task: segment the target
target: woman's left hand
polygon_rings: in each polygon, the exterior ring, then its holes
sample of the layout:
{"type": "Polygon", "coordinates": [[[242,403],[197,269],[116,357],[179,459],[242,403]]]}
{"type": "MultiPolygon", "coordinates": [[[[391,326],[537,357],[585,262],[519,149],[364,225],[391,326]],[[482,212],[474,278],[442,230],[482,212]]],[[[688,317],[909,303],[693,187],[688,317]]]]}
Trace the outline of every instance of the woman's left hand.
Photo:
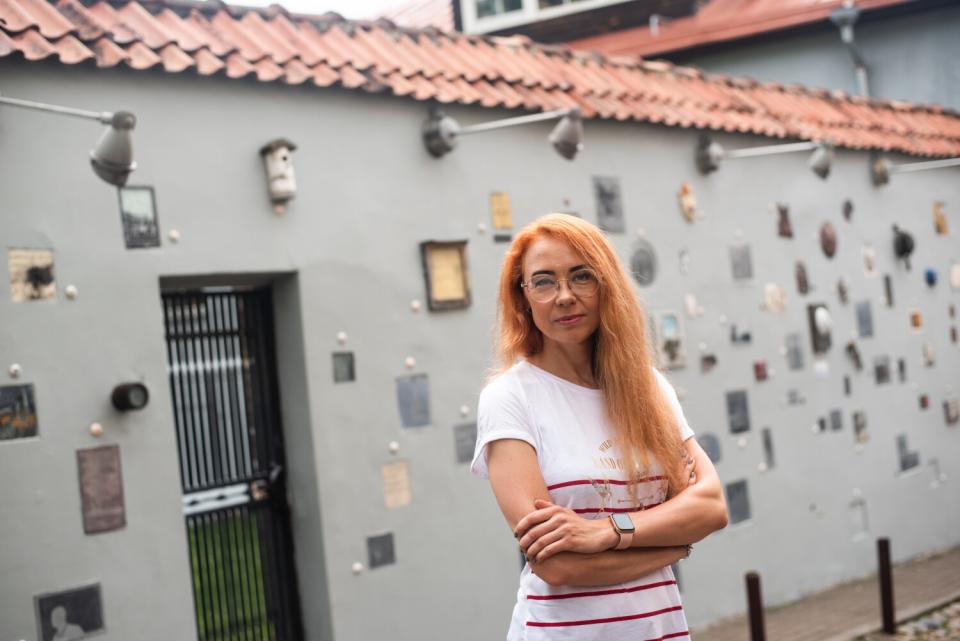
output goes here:
{"type": "Polygon", "coordinates": [[[597,553],[610,549],[616,545],[618,537],[608,519],[589,520],[584,518],[567,508],[560,507],[546,500],[536,499],[534,503],[535,510],[521,519],[514,532],[519,541],[521,548],[529,562],[541,562],[559,552],[597,553]]]}

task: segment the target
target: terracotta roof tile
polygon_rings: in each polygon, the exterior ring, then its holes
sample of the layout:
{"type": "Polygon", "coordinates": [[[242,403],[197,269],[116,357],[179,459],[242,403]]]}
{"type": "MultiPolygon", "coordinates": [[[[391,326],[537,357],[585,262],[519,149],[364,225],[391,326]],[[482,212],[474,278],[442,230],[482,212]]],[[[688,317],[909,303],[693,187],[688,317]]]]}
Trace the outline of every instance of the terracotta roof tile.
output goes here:
{"type": "MultiPolygon", "coordinates": [[[[667,63],[593,54],[554,45],[538,45],[524,38],[485,37],[400,28],[387,21],[346,21],[334,14],[316,17],[292,16],[278,8],[264,10],[188,5],[151,0],[147,5],[132,0],[118,8],[103,0],[0,0],[0,56],[19,55],[30,61],[54,56],[67,65],[93,60],[101,68],[123,63],[136,70],[161,66],[169,73],[223,74],[230,78],[254,76],[260,81],[300,84],[310,81],[320,88],[338,84],[348,89],[389,93],[414,99],[537,111],[578,106],[586,118],[608,118],[808,140],[822,139],[851,149],[879,149],[923,156],[960,156],[960,114],[941,107],[857,98],[840,93],[717,75],[667,63]]],[[[740,0],[754,7],[772,0],[740,0]]]]}

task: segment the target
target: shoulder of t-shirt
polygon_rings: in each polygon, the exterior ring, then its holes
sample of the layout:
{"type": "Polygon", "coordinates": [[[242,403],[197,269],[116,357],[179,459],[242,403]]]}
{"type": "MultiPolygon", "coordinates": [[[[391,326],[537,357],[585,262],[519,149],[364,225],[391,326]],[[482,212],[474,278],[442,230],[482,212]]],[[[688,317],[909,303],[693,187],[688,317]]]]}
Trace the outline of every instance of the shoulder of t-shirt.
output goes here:
{"type": "Polygon", "coordinates": [[[524,369],[523,361],[520,361],[507,370],[497,375],[487,383],[480,393],[479,404],[481,408],[491,403],[500,404],[505,403],[521,405],[525,403],[525,397],[523,389],[524,369]]]}

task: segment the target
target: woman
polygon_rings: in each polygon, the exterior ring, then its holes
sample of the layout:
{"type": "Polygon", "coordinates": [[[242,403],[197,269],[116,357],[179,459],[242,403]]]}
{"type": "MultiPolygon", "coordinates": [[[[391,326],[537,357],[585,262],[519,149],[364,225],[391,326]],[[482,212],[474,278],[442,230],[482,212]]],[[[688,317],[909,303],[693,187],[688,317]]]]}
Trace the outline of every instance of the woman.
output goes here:
{"type": "Polygon", "coordinates": [[[573,216],[553,213],[533,222],[517,235],[503,262],[498,302],[500,374],[485,387],[479,399],[477,444],[472,471],[489,479],[500,507],[526,558],[507,640],[512,641],[545,639],[657,641],[689,636],[671,564],[689,555],[690,545],[728,523],[721,485],[712,464],[691,434],[672,386],[653,368],[645,333],[646,319],[612,247],[596,227],[573,216]]]}

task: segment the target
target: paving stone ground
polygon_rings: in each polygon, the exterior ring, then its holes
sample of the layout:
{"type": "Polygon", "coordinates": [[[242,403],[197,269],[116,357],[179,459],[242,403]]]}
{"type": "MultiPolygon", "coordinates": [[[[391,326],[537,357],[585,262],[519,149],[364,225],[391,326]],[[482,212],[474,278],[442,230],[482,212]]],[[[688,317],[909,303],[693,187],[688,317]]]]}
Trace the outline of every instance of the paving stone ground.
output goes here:
{"type": "MultiPolygon", "coordinates": [[[[869,634],[870,641],[899,641],[897,636],[876,634],[881,626],[881,619],[878,580],[875,574],[869,577],[834,587],[785,605],[767,609],[765,615],[766,641],[850,641],[869,634]]],[[[894,565],[893,572],[895,605],[898,622],[908,620],[960,599],[960,546],[894,565]]],[[[746,613],[704,628],[691,630],[692,641],[751,641],[746,613]]],[[[952,641],[960,641],[959,635],[943,637],[952,641]]]]}

